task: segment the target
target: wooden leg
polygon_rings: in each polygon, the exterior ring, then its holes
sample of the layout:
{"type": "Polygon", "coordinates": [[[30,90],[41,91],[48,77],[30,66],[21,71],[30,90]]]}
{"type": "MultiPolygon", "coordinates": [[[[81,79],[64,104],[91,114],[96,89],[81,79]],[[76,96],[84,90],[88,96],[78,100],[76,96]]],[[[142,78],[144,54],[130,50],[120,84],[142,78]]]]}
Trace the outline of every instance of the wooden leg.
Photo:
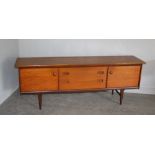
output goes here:
{"type": "Polygon", "coordinates": [[[114,95],[114,90],[112,90],[112,95],[114,95]]]}
{"type": "Polygon", "coordinates": [[[122,105],[122,102],[124,94],[124,89],[121,89],[120,92],[120,105],[122,105]]]}
{"type": "Polygon", "coordinates": [[[38,94],[39,107],[40,111],[42,108],[42,94],[38,94]]]}

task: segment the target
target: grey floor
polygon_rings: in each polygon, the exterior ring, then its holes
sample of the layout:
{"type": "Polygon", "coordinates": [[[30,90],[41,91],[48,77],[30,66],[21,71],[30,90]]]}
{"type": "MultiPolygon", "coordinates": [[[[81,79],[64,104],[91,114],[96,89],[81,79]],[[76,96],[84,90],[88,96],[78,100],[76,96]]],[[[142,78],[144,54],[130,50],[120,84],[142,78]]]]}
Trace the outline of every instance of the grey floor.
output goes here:
{"type": "Polygon", "coordinates": [[[66,94],[47,94],[43,96],[43,109],[41,110],[38,109],[38,103],[37,96],[33,95],[24,95],[20,96],[17,90],[9,99],[8,99],[1,105],[0,106],[0,114],[3,115],[154,115],[155,113],[155,95],[132,94],[127,94],[126,92],[124,97],[123,104],[124,105],[119,106],[119,96],[115,93],[112,97],[111,92],[80,93],[66,94]]]}

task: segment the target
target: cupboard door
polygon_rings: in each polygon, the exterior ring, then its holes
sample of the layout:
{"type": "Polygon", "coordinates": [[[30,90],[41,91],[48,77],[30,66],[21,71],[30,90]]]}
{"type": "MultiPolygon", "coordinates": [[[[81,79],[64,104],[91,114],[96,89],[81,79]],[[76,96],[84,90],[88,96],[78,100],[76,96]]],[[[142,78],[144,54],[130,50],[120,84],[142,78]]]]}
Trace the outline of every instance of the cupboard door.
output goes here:
{"type": "Polygon", "coordinates": [[[58,90],[58,69],[56,68],[28,68],[26,69],[20,69],[20,86],[21,92],[36,92],[49,91],[58,90]]]}
{"type": "Polygon", "coordinates": [[[76,90],[93,89],[101,89],[106,87],[106,81],[107,67],[77,67],[75,68],[60,68],[59,71],[59,86],[60,90],[76,90]]]}
{"type": "Polygon", "coordinates": [[[116,88],[133,87],[137,87],[139,86],[140,74],[141,66],[111,66],[113,67],[109,67],[108,73],[108,77],[107,86],[109,88],[116,88]]]}

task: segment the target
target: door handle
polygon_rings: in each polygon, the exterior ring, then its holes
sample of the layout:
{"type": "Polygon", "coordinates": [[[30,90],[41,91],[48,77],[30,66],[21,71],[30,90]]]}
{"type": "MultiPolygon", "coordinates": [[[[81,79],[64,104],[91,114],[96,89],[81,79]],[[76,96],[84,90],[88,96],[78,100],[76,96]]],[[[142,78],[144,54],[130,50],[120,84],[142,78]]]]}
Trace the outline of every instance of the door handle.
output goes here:
{"type": "Polygon", "coordinates": [[[114,73],[112,71],[108,71],[110,72],[108,73],[112,75],[114,73]]]}
{"type": "Polygon", "coordinates": [[[55,72],[52,73],[53,76],[57,76],[57,73],[55,72]]]}

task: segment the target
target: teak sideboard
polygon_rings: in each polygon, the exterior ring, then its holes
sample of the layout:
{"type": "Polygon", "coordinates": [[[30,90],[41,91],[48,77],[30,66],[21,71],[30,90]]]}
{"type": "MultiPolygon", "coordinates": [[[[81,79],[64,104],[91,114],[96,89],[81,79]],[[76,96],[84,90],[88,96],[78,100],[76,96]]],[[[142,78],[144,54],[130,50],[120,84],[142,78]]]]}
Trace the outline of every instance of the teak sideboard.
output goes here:
{"type": "Polygon", "coordinates": [[[44,93],[76,92],[99,91],[108,90],[112,90],[112,95],[116,91],[120,96],[120,104],[122,104],[123,95],[125,89],[139,89],[140,85],[142,66],[145,62],[133,56],[88,56],[83,57],[44,57],[22,58],[17,58],[16,66],[19,70],[19,76],[20,94],[38,94],[39,106],[40,110],[42,107],[42,94],[44,93]]]}

